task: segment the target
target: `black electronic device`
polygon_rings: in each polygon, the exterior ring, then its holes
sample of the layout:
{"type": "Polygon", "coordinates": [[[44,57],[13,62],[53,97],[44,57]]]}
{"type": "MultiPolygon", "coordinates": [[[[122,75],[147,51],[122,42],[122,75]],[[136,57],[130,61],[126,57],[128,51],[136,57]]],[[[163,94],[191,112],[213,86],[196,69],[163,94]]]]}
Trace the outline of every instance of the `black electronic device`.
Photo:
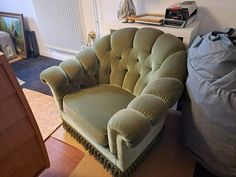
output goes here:
{"type": "Polygon", "coordinates": [[[166,9],[165,17],[164,21],[164,25],[166,26],[179,27],[184,27],[191,23],[195,20],[197,13],[197,5],[195,1],[183,1],[185,2],[177,3],[175,4],[166,9]]]}

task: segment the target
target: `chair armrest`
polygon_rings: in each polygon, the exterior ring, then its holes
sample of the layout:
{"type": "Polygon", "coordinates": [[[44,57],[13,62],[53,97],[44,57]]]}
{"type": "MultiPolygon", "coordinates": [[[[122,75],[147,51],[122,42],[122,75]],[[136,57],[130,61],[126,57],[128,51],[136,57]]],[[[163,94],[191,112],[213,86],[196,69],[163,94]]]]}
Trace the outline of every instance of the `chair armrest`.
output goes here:
{"type": "Polygon", "coordinates": [[[149,82],[142,92],[142,94],[148,94],[157,96],[163,100],[168,106],[168,107],[172,107],[175,103],[180,97],[181,96],[184,89],[184,87],[183,83],[179,80],[175,78],[171,78],[165,77],[164,78],[160,78],[155,80],[156,81],[149,82]]]}
{"type": "Polygon", "coordinates": [[[53,66],[46,69],[42,72],[40,73],[40,77],[41,81],[49,86],[53,92],[54,97],[55,95],[56,100],[59,100],[65,95],[66,91],[67,88],[69,84],[69,80],[66,75],[64,71],[59,67],[55,66],[53,66]]]}
{"type": "Polygon", "coordinates": [[[117,152],[116,137],[117,135],[121,135],[123,139],[129,147],[135,147],[147,134],[151,129],[151,125],[144,115],[138,111],[131,109],[124,109],[117,112],[117,113],[112,116],[108,123],[108,138],[110,150],[113,154],[117,152]]]}
{"type": "Polygon", "coordinates": [[[134,147],[138,145],[148,133],[152,127],[160,122],[165,118],[168,112],[168,105],[162,99],[157,96],[148,94],[144,94],[139,96],[138,96],[130,102],[126,109],[121,110],[112,116],[108,123],[108,138],[110,150],[113,154],[117,152],[117,148],[116,139],[117,135],[120,135],[129,147],[134,147]]]}
{"type": "Polygon", "coordinates": [[[144,94],[139,96],[138,96],[129,103],[128,108],[135,110],[143,114],[145,117],[150,123],[153,126],[157,124],[163,120],[166,116],[168,112],[168,106],[164,100],[157,96],[149,94],[144,94]]]}
{"type": "Polygon", "coordinates": [[[69,85],[69,80],[65,73],[60,67],[54,66],[49,68],[48,68],[44,70],[44,71],[40,73],[40,77],[41,81],[49,86],[55,99],[57,101],[57,105],[61,110],[62,106],[59,102],[61,102],[60,101],[67,92],[68,94],[69,89],[68,88],[70,84],[69,85]]]}
{"type": "Polygon", "coordinates": [[[93,86],[97,84],[97,82],[95,76],[97,72],[98,68],[98,60],[92,48],[87,48],[79,53],[76,57],[76,58],[63,61],[59,66],[61,67],[66,74],[69,80],[72,84],[78,88],[83,87],[81,88],[93,86]]]}
{"type": "Polygon", "coordinates": [[[96,85],[97,83],[96,79],[95,78],[95,74],[98,68],[98,63],[97,58],[93,50],[94,49],[88,48],[81,52],[76,56],[76,58],[66,60],[60,63],[60,65],[51,67],[43,71],[40,75],[41,81],[49,86],[52,92],[54,97],[57,102],[57,106],[62,110],[62,100],[64,96],[68,93],[79,90],[82,88],[96,85]]]}
{"type": "Polygon", "coordinates": [[[168,107],[172,107],[175,103],[180,97],[181,96],[184,89],[184,84],[186,79],[187,67],[187,62],[186,57],[187,59],[187,53],[184,49],[180,51],[173,53],[171,53],[162,63],[157,71],[150,75],[148,84],[147,85],[143,90],[141,94],[149,94],[157,96],[163,100],[164,100],[168,107]]]}

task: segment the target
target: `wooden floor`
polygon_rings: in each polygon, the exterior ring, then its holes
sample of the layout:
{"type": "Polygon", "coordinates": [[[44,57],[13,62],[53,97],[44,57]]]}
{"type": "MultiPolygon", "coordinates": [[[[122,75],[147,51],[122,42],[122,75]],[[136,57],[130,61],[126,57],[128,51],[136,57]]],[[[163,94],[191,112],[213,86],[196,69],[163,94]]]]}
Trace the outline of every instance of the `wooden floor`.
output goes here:
{"type": "Polygon", "coordinates": [[[68,144],[56,139],[52,137],[50,137],[45,143],[48,152],[50,163],[50,168],[43,172],[40,176],[41,177],[69,177],[72,172],[79,163],[83,157],[84,153],[78,149],[68,144]]]}
{"type": "MultiPolygon", "coordinates": [[[[196,169],[195,166],[195,162],[183,149],[178,142],[178,136],[177,129],[178,131],[179,114],[170,112],[167,117],[166,124],[162,137],[160,142],[155,144],[150,153],[145,161],[144,160],[130,177],[215,177],[198,164],[196,169]]],[[[67,133],[66,133],[62,127],[61,127],[51,135],[49,139],[45,142],[49,157],[51,165],[51,167],[43,173],[40,177],[111,177],[111,174],[104,169],[101,164],[97,161],[84,149],[82,145],[75,140],[67,133]]]]}
{"type": "MultiPolygon", "coordinates": [[[[133,174],[129,177],[193,177],[193,173],[195,165],[195,161],[185,152],[178,142],[178,131],[180,116],[179,112],[170,112],[167,117],[165,129],[164,130],[160,141],[154,145],[150,153],[148,154],[146,159],[142,162],[140,164],[133,174]]],[[[51,136],[57,139],[67,143],[84,152],[84,156],[82,160],[68,177],[112,177],[110,173],[106,171],[100,163],[95,159],[84,149],[82,145],[75,140],[66,132],[61,127],[51,136]]],[[[203,177],[201,176],[195,176],[198,177],[203,177]]]]}

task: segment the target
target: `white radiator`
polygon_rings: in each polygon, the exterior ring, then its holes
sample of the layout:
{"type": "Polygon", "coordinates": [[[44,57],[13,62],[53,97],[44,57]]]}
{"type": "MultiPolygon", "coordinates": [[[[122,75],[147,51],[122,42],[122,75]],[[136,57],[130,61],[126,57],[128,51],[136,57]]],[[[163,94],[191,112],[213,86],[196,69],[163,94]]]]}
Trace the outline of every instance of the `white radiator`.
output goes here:
{"type": "Polygon", "coordinates": [[[42,32],[45,41],[48,48],[56,50],[67,53],[74,54],[78,53],[82,46],[82,38],[83,40],[82,34],[83,34],[82,30],[80,10],[80,0],[33,0],[34,5],[36,13],[39,23],[41,32],[42,32]]]}

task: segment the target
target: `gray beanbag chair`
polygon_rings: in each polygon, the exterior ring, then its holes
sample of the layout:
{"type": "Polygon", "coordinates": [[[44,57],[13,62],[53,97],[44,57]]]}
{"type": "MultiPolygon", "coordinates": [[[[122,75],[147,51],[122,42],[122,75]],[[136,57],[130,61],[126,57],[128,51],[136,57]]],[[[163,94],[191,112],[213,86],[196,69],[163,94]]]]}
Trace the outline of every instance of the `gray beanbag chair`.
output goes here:
{"type": "Polygon", "coordinates": [[[183,112],[182,133],[183,143],[191,154],[204,166],[213,173],[218,176],[227,177],[236,177],[236,47],[230,39],[228,34],[221,34],[213,35],[210,33],[202,37],[197,37],[189,49],[188,60],[188,75],[186,83],[186,90],[184,98],[183,112]]]}

